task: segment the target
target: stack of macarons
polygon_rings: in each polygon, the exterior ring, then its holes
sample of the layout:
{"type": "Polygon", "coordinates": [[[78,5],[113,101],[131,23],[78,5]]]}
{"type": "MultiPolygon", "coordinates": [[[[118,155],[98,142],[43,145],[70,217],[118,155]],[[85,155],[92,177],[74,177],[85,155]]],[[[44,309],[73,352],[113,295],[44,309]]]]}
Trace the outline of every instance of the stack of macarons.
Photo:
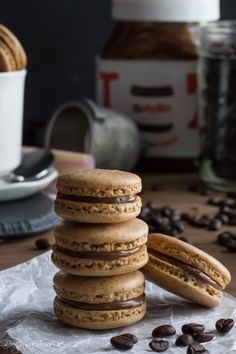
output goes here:
{"type": "Polygon", "coordinates": [[[0,24],[0,72],[5,72],[21,70],[25,69],[27,64],[27,59],[25,51],[20,42],[12,32],[6,27],[4,25],[0,24]]]}
{"type": "Polygon", "coordinates": [[[146,223],[136,218],[140,214],[141,200],[137,194],[141,192],[141,181],[139,177],[131,173],[118,171],[94,169],[96,170],[81,170],[59,176],[57,183],[58,194],[55,203],[55,212],[64,219],[55,229],[56,244],[53,246],[52,261],[61,270],[54,277],[54,288],[57,295],[54,302],[54,309],[57,316],[61,321],[77,327],[96,330],[116,328],[132,324],[143,318],[146,312],[146,304],[144,290],[144,276],[139,270],[149,261],[146,246],[148,231],[146,223]]]}

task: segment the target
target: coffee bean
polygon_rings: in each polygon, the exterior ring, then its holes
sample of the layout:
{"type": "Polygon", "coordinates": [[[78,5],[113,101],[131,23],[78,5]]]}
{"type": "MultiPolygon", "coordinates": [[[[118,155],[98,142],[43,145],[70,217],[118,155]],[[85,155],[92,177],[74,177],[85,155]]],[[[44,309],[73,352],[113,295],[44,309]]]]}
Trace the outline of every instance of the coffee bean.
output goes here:
{"type": "Polygon", "coordinates": [[[172,223],[171,224],[172,228],[173,228],[179,233],[183,233],[185,228],[184,229],[184,225],[180,223],[176,222],[172,223]]]}
{"type": "Polygon", "coordinates": [[[168,206],[164,206],[166,207],[161,208],[161,213],[162,215],[167,217],[171,217],[171,208],[168,206]]]}
{"type": "Polygon", "coordinates": [[[190,324],[186,324],[182,326],[182,332],[185,334],[194,335],[194,334],[203,332],[205,328],[204,325],[200,324],[192,323],[188,323],[190,324]]]}
{"type": "Polygon", "coordinates": [[[153,330],[152,335],[154,338],[161,337],[166,337],[174,335],[176,333],[176,329],[173,326],[169,325],[162,325],[157,327],[153,330]]]}
{"type": "Polygon", "coordinates": [[[214,333],[210,332],[201,332],[203,333],[198,333],[194,335],[195,342],[196,341],[200,343],[208,342],[214,339],[215,336],[214,333]]]}
{"type": "Polygon", "coordinates": [[[222,224],[228,224],[230,219],[228,215],[224,214],[218,213],[215,218],[221,220],[222,224]]]}
{"type": "Polygon", "coordinates": [[[177,347],[178,346],[184,347],[189,346],[194,343],[194,340],[192,336],[188,334],[184,334],[182,335],[181,335],[177,338],[175,343],[177,347]]]}
{"type": "Polygon", "coordinates": [[[193,344],[189,346],[187,350],[187,354],[209,354],[209,351],[205,349],[205,347],[200,344],[196,343],[193,343],[193,344]]]}
{"type": "Polygon", "coordinates": [[[169,347],[169,342],[165,340],[161,340],[153,339],[149,344],[150,347],[153,351],[158,352],[162,352],[166,351],[169,347]]]}
{"type": "Polygon", "coordinates": [[[124,333],[126,334],[122,334],[122,336],[127,338],[133,342],[135,345],[138,341],[137,335],[136,337],[134,334],[128,333],[124,333]]]}
{"type": "Polygon", "coordinates": [[[209,205],[218,206],[222,205],[222,200],[218,197],[213,197],[209,199],[208,202],[209,205]]]}
{"type": "Polygon", "coordinates": [[[224,232],[220,234],[219,234],[217,238],[217,241],[220,246],[226,246],[229,241],[231,240],[232,234],[231,232],[224,232]]]}
{"type": "Polygon", "coordinates": [[[202,228],[207,227],[209,226],[211,222],[211,218],[207,215],[203,215],[198,219],[194,219],[190,220],[190,225],[194,226],[195,227],[202,228]]]}
{"type": "Polygon", "coordinates": [[[220,212],[221,214],[225,214],[232,218],[232,217],[236,216],[236,215],[229,206],[224,206],[226,205],[220,207],[220,212]]]}
{"type": "Polygon", "coordinates": [[[218,332],[223,333],[221,334],[225,334],[229,332],[234,326],[234,320],[232,319],[221,319],[217,321],[215,326],[218,332]]]}
{"type": "Polygon", "coordinates": [[[210,223],[208,227],[208,230],[212,231],[216,231],[219,230],[222,226],[222,221],[219,219],[213,219],[210,223]]]}
{"type": "Polygon", "coordinates": [[[228,241],[226,245],[227,248],[229,252],[235,253],[236,251],[236,241],[233,239],[232,239],[228,241]]]}
{"type": "Polygon", "coordinates": [[[111,338],[110,342],[112,345],[114,347],[121,350],[128,350],[132,348],[134,344],[133,340],[127,337],[127,336],[120,335],[111,338]]]}
{"type": "Polygon", "coordinates": [[[35,241],[35,245],[38,250],[46,250],[50,248],[51,246],[48,240],[44,238],[40,239],[39,239],[35,241]]]}

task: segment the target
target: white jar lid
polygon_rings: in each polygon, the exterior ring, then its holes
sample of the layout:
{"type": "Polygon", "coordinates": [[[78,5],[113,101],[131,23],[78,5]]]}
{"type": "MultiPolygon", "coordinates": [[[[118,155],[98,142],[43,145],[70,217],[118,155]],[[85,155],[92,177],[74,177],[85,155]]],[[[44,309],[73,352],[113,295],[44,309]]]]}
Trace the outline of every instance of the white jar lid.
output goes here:
{"type": "Polygon", "coordinates": [[[145,21],[175,22],[201,22],[217,20],[220,18],[220,0],[113,0],[113,17],[118,20],[145,21]]]}

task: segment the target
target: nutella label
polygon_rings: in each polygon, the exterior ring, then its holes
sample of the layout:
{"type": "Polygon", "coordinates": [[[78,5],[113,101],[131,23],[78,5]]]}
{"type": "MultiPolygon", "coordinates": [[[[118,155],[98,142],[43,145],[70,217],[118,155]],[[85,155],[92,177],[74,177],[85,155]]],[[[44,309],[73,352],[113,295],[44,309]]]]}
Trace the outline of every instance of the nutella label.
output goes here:
{"type": "Polygon", "coordinates": [[[97,62],[97,101],[99,105],[126,113],[135,120],[141,130],[143,139],[146,147],[146,156],[151,157],[167,157],[186,158],[196,157],[199,151],[198,130],[197,93],[196,66],[196,61],[164,61],[152,60],[148,61],[110,60],[104,60],[98,57],[97,62]]]}

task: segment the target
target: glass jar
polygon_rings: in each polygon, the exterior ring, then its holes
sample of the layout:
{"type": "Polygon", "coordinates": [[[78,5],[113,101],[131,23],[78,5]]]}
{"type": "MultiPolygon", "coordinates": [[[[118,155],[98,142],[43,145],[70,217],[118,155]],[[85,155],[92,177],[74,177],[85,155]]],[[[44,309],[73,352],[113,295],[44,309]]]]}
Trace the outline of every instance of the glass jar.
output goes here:
{"type": "Polygon", "coordinates": [[[201,156],[201,161],[200,174],[203,181],[211,188],[222,191],[236,190],[236,22],[232,21],[221,21],[223,22],[211,23],[202,28],[199,67],[200,110],[200,118],[201,156]]]}
{"type": "Polygon", "coordinates": [[[200,23],[219,19],[219,0],[112,0],[113,16],[116,21],[116,25],[112,34],[97,60],[97,100],[100,105],[124,112],[134,119],[140,129],[143,146],[143,156],[138,167],[144,170],[155,171],[184,172],[194,170],[194,163],[199,153],[197,101],[197,83],[196,79],[197,61],[197,49],[199,42],[200,23]]]}

